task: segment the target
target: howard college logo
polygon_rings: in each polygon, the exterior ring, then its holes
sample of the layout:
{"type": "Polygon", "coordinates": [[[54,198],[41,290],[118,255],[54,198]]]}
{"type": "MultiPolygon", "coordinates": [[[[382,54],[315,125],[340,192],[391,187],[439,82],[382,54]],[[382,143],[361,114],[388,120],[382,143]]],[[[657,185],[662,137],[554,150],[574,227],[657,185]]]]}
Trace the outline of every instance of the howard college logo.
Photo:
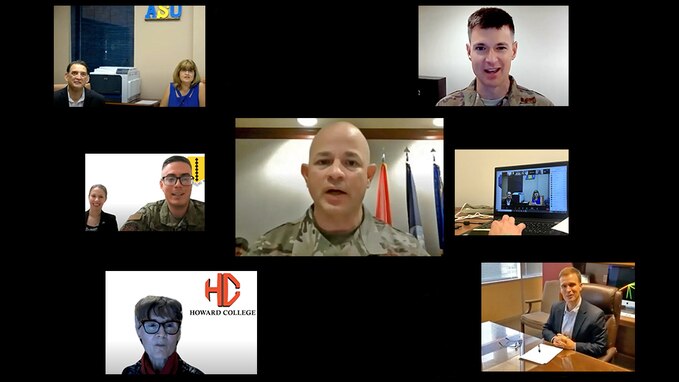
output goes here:
{"type": "Polygon", "coordinates": [[[229,281],[233,284],[236,290],[240,289],[240,282],[230,273],[217,273],[217,283],[216,287],[211,287],[210,283],[211,279],[207,279],[205,283],[205,295],[209,302],[211,300],[209,295],[216,292],[217,298],[217,307],[229,307],[240,297],[240,291],[236,291],[231,299],[228,299],[229,281]]]}

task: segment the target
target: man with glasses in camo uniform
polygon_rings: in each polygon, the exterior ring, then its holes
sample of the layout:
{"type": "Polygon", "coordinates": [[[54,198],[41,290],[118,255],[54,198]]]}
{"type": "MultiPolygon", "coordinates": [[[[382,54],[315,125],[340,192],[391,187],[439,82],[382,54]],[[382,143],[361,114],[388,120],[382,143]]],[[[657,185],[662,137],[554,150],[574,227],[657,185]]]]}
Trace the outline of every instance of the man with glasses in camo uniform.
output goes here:
{"type": "Polygon", "coordinates": [[[177,353],[176,348],[181,336],[181,325],[183,316],[181,303],[175,299],[159,296],[148,296],[141,299],[135,306],[135,319],[136,331],[145,351],[140,360],[133,365],[127,367],[123,370],[122,375],[153,375],[157,374],[178,375],[205,374],[202,371],[190,365],[181,359],[177,353]]]}
{"type": "Polygon", "coordinates": [[[164,161],[161,173],[160,187],[165,195],[165,199],[149,203],[128,218],[120,231],[205,231],[205,220],[204,215],[205,203],[194,199],[190,199],[193,178],[191,162],[184,156],[171,156],[164,161]]]}

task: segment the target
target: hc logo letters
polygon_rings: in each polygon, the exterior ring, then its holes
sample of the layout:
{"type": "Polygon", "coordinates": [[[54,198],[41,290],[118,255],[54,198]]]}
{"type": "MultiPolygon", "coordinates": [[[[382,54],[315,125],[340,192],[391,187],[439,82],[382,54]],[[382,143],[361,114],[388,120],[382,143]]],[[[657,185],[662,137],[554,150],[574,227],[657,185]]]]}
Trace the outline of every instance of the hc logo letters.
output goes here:
{"type": "Polygon", "coordinates": [[[228,293],[229,281],[231,281],[235,287],[235,289],[240,289],[240,282],[230,273],[217,273],[217,283],[216,287],[210,287],[210,279],[207,279],[205,283],[205,295],[209,302],[211,301],[210,296],[211,293],[217,293],[217,307],[229,307],[240,297],[240,291],[236,291],[231,299],[228,301],[228,293]]]}

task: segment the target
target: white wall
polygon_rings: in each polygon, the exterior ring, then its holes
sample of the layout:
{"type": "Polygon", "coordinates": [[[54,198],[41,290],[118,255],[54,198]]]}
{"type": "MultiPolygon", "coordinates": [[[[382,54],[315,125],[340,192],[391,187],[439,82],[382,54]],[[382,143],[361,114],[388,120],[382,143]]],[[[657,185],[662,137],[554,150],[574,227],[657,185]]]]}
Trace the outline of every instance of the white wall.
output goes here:
{"type": "MultiPolygon", "coordinates": [[[[146,204],[152,202],[164,199],[164,195],[160,187],[161,170],[164,160],[173,155],[190,156],[205,156],[205,154],[85,154],[85,211],[89,209],[89,188],[95,184],[102,184],[107,188],[108,196],[102,211],[115,215],[119,228],[125,223],[129,216],[133,214],[146,204]]],[[[200,201],[205,201],[205,181],[201,181],[193,185],[191,198],[200,201]]]]}
{"type": "MultiPolygon", "coordinates": [[[[515,39],[518,43],[517,57],[513,60],[510,74],[515,78],[518,84],[543,94],[557,106],[569,106],[569,39],[568,6],[499,6],[512,16],[515,27],[515,39]]],[[[419,75],[446,77],[447,94],[468,86],[475,77],[466,53],[466,44],[468,43],[467,22],[469,16],[483,6],[419,6],[419,75]]]]}
{"type": "MultiPolygon", "coordinates": [[[[308,151],[312,140],[248,139],[236,139],[236,235],[246,238],[252,246],[262,234],[284,223],[299,219],[313,202],[309,194],[300,171],[301,163],[308,163],[308,151]]],[[[374,214],[376,202],[377,184],[382,153],[384,149],[388,171],[388,179],[393,226],[408,233],[405,176],[405,156],[403,152],[406,146],[410,149],[409,160],[414,177],[427,250],[431,254],[440,254],[434,200],[433,176],[431,148],[436,150],[436,163],[440,165],[443,177],[443,140],[406,141],[402,140],[370,140],[371,162],[378,164],[378,170],[364,200],[365,206],[374,214]]]]}
{"type": "Polygon", "coordinates": [[[569,160],[568,150],[455,150],[455,207],[461,207],[465,202],[474,205],[482,204],[492,206],[494,194],[494,168],[501,166],[565,161],[569,160]]]}

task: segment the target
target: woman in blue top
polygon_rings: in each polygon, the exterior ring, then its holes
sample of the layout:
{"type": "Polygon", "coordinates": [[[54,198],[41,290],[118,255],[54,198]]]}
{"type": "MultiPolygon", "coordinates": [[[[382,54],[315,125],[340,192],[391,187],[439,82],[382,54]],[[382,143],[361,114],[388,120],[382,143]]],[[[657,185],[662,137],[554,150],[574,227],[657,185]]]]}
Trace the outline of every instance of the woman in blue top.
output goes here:
{"type": "Polygon", "coordinates": [[[543,198],[540,194],[538,190],[534,190],[531,201],[529,204],[530,205],[535,205],[540,206],[544,204],[543,198]]]}
{"type": "Polygon", "coordinates": [[[173,73],[173,81],[166,89],[160,102],[160,107],[205,107],[205,84],[201,82],[201,78],[195,62],[189,59],[184,59],[176,67],[173,73]]]}

